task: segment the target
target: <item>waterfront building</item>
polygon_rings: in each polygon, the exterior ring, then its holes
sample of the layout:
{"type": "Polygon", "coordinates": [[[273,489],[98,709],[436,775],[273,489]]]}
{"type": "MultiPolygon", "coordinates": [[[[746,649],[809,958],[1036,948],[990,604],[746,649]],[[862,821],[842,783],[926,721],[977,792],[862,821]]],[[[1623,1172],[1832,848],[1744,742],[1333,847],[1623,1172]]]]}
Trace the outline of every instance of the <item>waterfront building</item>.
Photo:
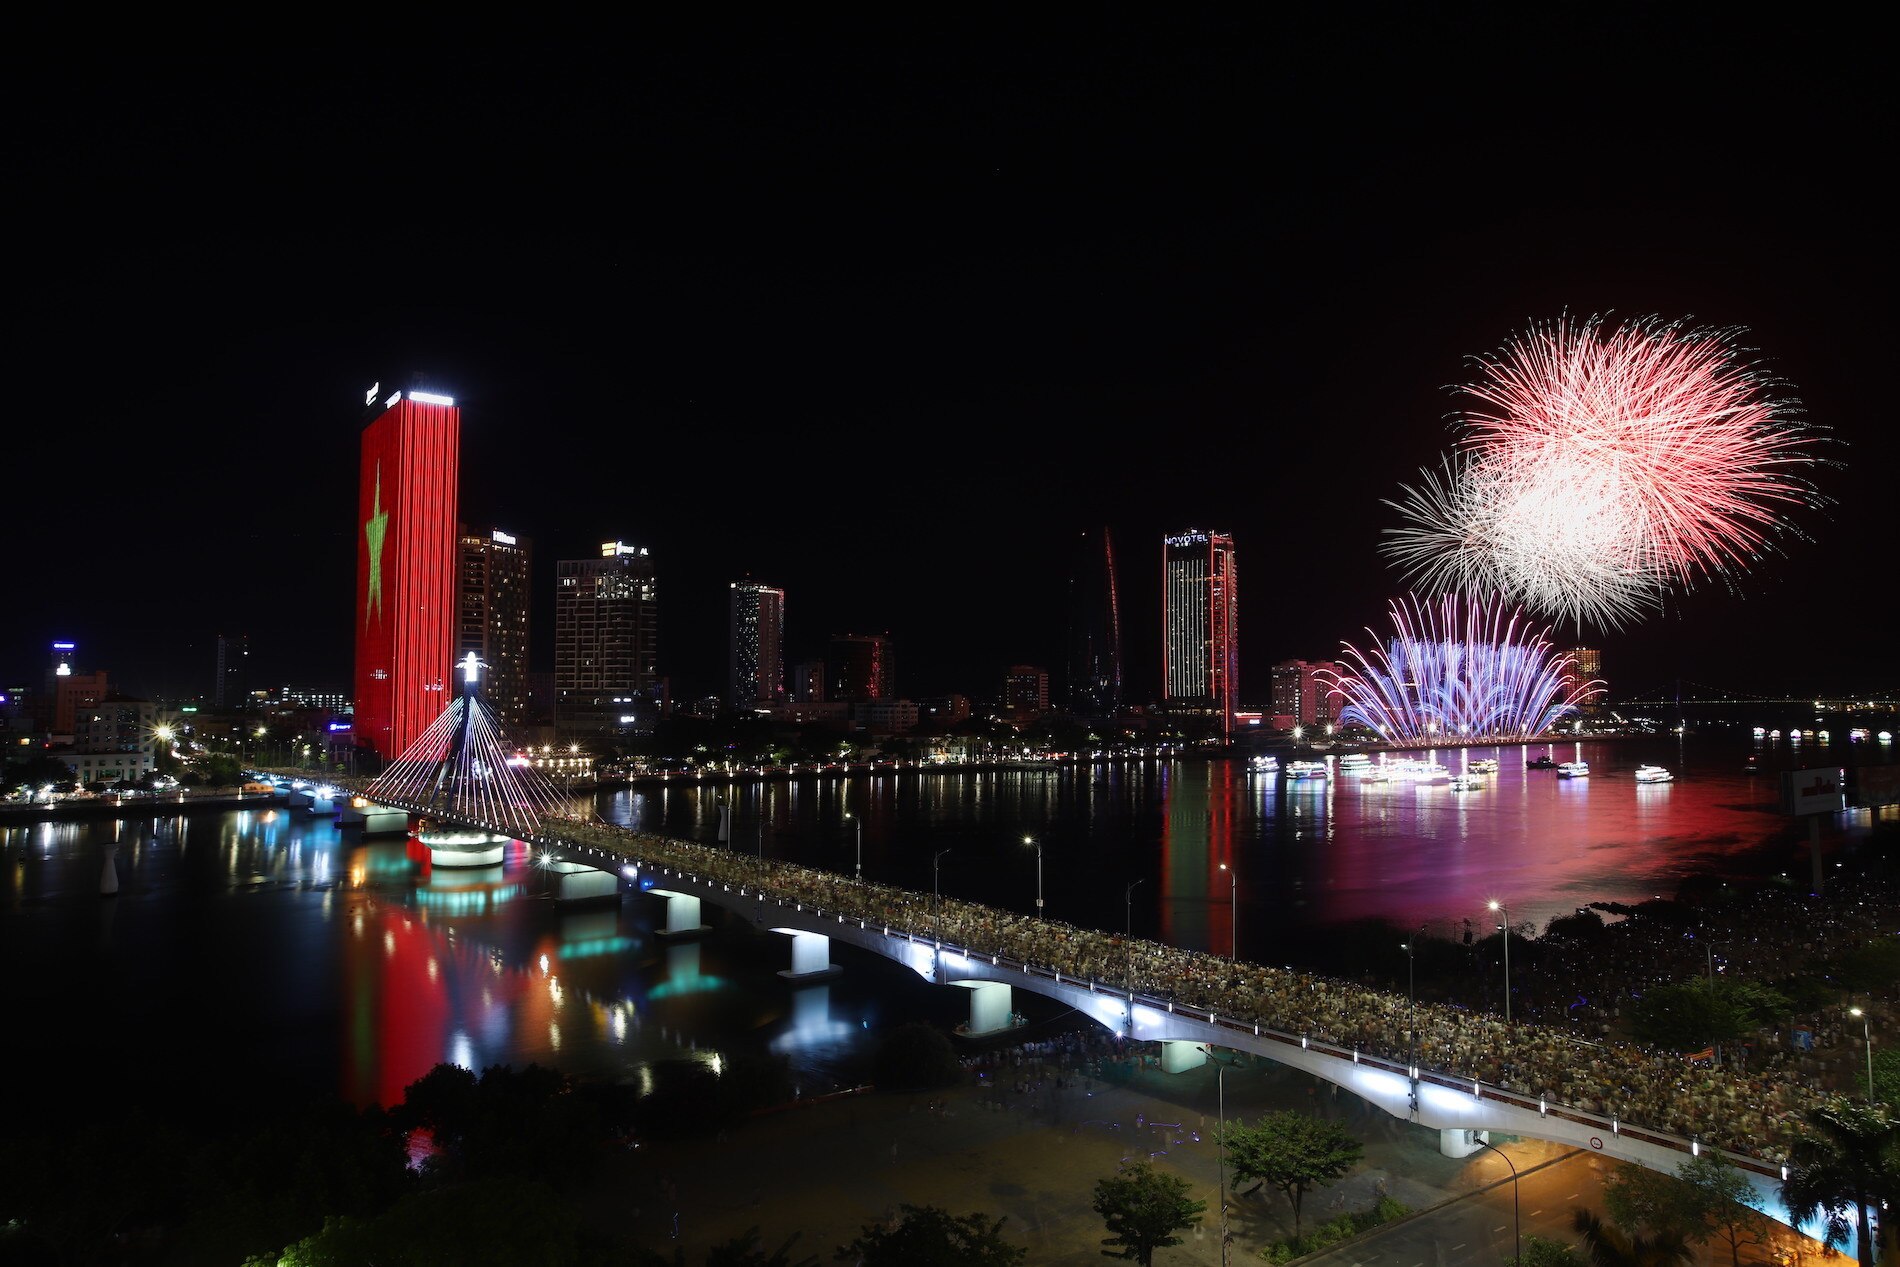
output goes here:
{"type": "Polygon", "coordinates": [[[602,543],[600,558],[557,561],[555,601],[555,726],[560,735],[627,733],[649,729],[656,709],[658,602],[654,562],[646,548],[615,541],[602,543]]]}
{"type": "Polygon", "coordinates": [[[1113,717],[1122,704],[1122,673],[1119,611],[1112,541],[1106,526],[1079,534],[1069,577],[1067,695],[1068,710],[1077,716],[1095,718],[1113,717]]]}
{"type": "Polygon", "coordinates": [[[250,689],[250,677],[248,671],[248,634],[231,635],[219,634],[216,638],[216,674],[213,693],[213,706],[221,710],[227,707],[235,707],[245,700],[250,689]]]}
{"type": "Polygon", "coordinates": [[[1002,703],[1005,717],[1020,721],[1030,720],[1047,712],[1049,706],[1048,671],[1040,666],[1028,665],[1012,665],[1004,678],[1002,703]]]}
{"type": "Polygon", "coordinates": [[[876,699],[852,703],[850,707],[852,722],[873,735],[905,734],[917,728],[920,710],[915,702],[902,699],[876,699]]]}
{"type": "Polygon", "coordinates": [[[356,742],[387,762],[397,757],[432,724],[446,705],[455,644],[459,411],[450,397],[414,388],[380,393],[380,384],[365,397],[370,419],[362,432],[357,541],[358,565],[354,698],[356,742]]]}
{"type": "Polygon", "coordinates": [[[791,692],[793,700],[802,703],[821,703],[826,699],[825,688],[825,665],[823,661],[803,661],[793,667],[791,692]]]}
{"type": "Polygon", "coordinates": [[[493,527],[471,531],[464,526],[459,533],[460,563],[460,598],[456,652],[458,660],[472,651],[486,667],[482,675],[482,692],[494,713],[513,731],[525,722],[529,712],[528,667],[530,652],[531,540],[493,527]]]}
{"type": "Polygon", "coordinates": [[[1329,678],[1321,675],[1338,675],[1341,666],[1331,661],[1286,660],[1275,664],[1271,670],[1271,726],[1280,730],[1322,727],[1335,722],[1338,706],[1337,697],[1330,694],[1329,678]]]}
{"type": "Polygon", "coordinates": [[[894,697],[894,661],[888,634],[833,634],[830,640],[830,653],[826,662],[829,674],[826,698],[852,704],[894,697]]]}
{"type": "Polygon", "coordinates": [[[1223,739],[1231,735],[1238,697],[1237,630],[1237,586],[1234,543],[1231,534],[1191,529],[1164,538],[1163,579],[1163,704],[1168,711],[1202,713],[1213,717],[1223,739]]]}
{"type": "Polygon", "coordinates": [[[742,713],[775,708],[785,703],[783,663],[784,590],[750,581],[731,582],[729,609],[729,652],[728,695],[732,710],[742,713]]]}
{"type": "MultiPolygon", "coordinates": [[[[1577,646],[1564,653],[1574,662],[1571,670],[1581,682],[1602,682],[1602,657],[1600,648],[1577,646]]],[[[1586,716],[1597,716],[1604,712],[1609,698],[1606,683],[1597,695],[1580,707],[1579,712],[1586,716]]]]}
{"type": "Polygon", "coordinates": [[[941,733],[960,722],[967,720],[972,714],[972,703],[968,696],[953,693],[945,696],[933,697],[919,701],[919,723],[928,727],[934,733],[941,733]]]}
{"type": "Polygon", "coordinates": [[[73,742],[79,726],[94,708],[109,695],[110,689],[107,671],[101,670],[81,673],[70,670],[57,678],[54,690],[51,732],[55,742],[73,742]]]}

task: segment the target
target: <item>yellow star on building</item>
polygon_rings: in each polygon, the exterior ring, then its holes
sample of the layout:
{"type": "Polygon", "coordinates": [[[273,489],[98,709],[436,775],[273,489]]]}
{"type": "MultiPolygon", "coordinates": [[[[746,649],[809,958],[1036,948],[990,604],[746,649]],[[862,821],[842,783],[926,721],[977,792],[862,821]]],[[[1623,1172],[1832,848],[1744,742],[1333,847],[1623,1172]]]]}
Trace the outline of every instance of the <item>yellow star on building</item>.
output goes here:
{"type": "Polygon", "coordinates": [[[372,514],[365,522],[365,532],[369,555],[369,569],[365,623],[367,629],[369,621],[368,605],[373,604],[379,621],[382,614],[382,589],[381,560],[389,515],[380,507],[380,463],[378,461],[372,514]]]}

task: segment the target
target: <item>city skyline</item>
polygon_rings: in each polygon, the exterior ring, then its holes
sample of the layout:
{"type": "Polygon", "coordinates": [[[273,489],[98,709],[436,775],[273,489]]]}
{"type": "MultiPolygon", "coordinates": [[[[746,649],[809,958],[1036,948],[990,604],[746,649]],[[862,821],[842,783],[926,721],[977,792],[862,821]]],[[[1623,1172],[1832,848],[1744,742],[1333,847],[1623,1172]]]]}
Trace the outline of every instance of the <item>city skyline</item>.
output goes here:
{"type": "Polygon", "coordinates": [[[348,681],[352,510],[357,401],[378,376],[419,374],[463,408],[461,522],[502,525],[535,541],[532,670],[552,669],[552,566],[618,538],[651,549],[664,599],[657,657],[678,698],[723,691],[729,583],[764,576],[788,593],[787,664],[821,658],[832,633],[888,630],[910,695],[981,691],[1012,664],[1070,665],[1064,580],[1033,558],[1098,527],[1115,539],[1124,699],[1160,697],[1160,540],[1185,524],[1220,524],[1250,561],[1239,621],[1242,704],[1265,705],[1269,665],[1329,658],[1379,624],[1404,581],[1380,552],[1401,486],[1446,448],[1447,385],[1527,322],[1599,312],[1738,326],[1835,441],[1815,482],[1833,503],[1727,587],[1705,583],[1625,631],[1556,630],[1600,648],[1613,689],[1893,690],[1897,670],[1875,610],[1890,537],[1882,494],[1894,447],[1875,384],[1893,341],[1891,266],[1875,176],[1866,162],[1892,113],[1866,79],[1822,72],[1817,43],[1758,50],[1737,35],[1663,23],[1612,68],[1585,55],[1615,35],[1565,27],[1573,57],[1530,74],[1472,22],[1438,16],[1363,57],[1329,53],[1339,30],[1233,23],[1171,37],[1117,27],[1003,51],[979,41],[900,41],[901,82],[938,86],[940,105],[901,91],[858,35],[783,58],[749,47],[598,77],[564,48],[463,65],[446,119],[432,93],[358,93],[365,73],[313,56],[255,71],[217,62],[174,77],[127,64],[100,93],[33,118],[36,252],[16,293],[31,309],[25,413],[63,422],[27,430],[18,459],[20,520],[41,532],[11,579],[0,671],[33,674],[51,640],[72,639],[127,687],[153,696],[210,690],[219,634],[246,631],[258,683],[348,681]],[[1540,119],[1565,100],[1600,102],[1621,125],[1612,181],[1551,159],[1540,119]],[[1735,185],[1733,172],[1799,152],[1798,193],[1735,185]],[[1771,64],[1793,91],[1768,104],[1732,88],[1734,66],[1771,64]],[[281,113],[221,110],[224,95],[283,102],[281,113]],[[1490,91],[1444,92],[1453,65],[1490,91]],[[823,101],[799,90],[814,74],[838,85],[823,101]],[[101,219],[132,190],[140,217],[101,219]],[[997,71],[979,95],[963,79],[973,65],[997,71]]]}

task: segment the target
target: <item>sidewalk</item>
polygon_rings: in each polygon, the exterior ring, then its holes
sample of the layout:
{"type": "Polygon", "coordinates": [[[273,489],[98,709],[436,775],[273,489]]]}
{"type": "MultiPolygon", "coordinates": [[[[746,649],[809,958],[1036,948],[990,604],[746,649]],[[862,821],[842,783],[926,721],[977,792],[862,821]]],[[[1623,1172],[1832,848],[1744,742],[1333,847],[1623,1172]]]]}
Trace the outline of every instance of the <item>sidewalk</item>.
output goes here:
{"type": "MultiPolygon", "coordinates": [[[[943,1093],[871,1094],[749,1121],[725,1139],[651,1144],[604,1181],[590,1205],[608,1223],[670,1254],[675,1207],[689,1265],[702,1260],[706,1248],[757,1226],[769,1247],[802,1230],[798,1249],[824,1258],[904,1202],[1007,1218],[1003,1235],[1028,1249],[1033,1264],[1099,1264],[1104,1225],[1091,1206],[1094,1185],[1125,1161],[1148,1160],[1189,1180],[1208,1207],[1204,1223],[1179,1246],[1157,1253],[1157,1263],[1218,1265],[1217,1077],[1212,1065],[1175,1076],[1144,1068],[1126,1080],[1056,1090],[1052,1076],[1026,1094],[971,1083],[943,1093]]],[[[1337,1186],[1309,1193],[1302,1220],[1306,1228],[1375,1203],[1382,1179],[1389,1195],[1418,1211],[1508,1177],[1506,1165],[1489,1150],[1461,1160],[1439,1155],[1437,1132],[1399,1121],[1328,1085],[1282,1067],[1244,1062],[1226,1067],[1227,1115],[1250,1119],[1268,1109],[1296,1108],[1342,1119],[1367,1148],[1363,1162],[1337,1186]]],[[[1249,1262],[1261,1247],[1292,1232],[1291,1210],[1278,1192],[1257,1191],[1231,1198],[1232,1262],[1249,1262]]],[[[1520,1172],[1570,1151],[1537,1140],[1507,1145],[1520,1172]]]]}

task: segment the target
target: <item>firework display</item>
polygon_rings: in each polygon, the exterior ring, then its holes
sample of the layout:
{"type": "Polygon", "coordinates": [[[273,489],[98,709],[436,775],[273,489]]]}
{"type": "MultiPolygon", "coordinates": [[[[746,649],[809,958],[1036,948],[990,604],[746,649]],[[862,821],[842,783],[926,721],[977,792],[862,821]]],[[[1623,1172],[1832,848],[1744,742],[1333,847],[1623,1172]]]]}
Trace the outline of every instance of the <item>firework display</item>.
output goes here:
{"type": "Polygon", "coordinates": [[[1479,361],[1480,375],[1461,390],[1476,403],[1464,413],[1456,452],[1390,504],[1409,522],[1389,532],[1383,549],[1417,587],[1432,592],[1496,593],[1539,614],[1614,628],[1661,604],[1668,592],[1712,577],[1730,581],[1793,528],[1783,513],[1824,501],[1800,471],[1815,462],[1816,430],[1803,424],[1783,385],[1743,358],[1737,329],[1694,328],[1645,317],[1611,328],[1594,317],[1539,324],[1479,361]]]}
{"type": "Polygon", "coordinates": [[[1527,741],[1549,731],[1555,723],[1600,693],[1602,683],[1581,681],[1569,656],[1555,654],[1543,631],[1521,627],[1522,616],[1497,598],[1475,600],[1449,593],[1432,601],[1409,596],[1390,605],[1394,634],[1365,653],[1345,642],[1340,658],[1347,671],[1321,674],[1331,693],[1343,699],[1339,722],[1368,726],[1384,740],[1399,743],[1527,741]]]}

